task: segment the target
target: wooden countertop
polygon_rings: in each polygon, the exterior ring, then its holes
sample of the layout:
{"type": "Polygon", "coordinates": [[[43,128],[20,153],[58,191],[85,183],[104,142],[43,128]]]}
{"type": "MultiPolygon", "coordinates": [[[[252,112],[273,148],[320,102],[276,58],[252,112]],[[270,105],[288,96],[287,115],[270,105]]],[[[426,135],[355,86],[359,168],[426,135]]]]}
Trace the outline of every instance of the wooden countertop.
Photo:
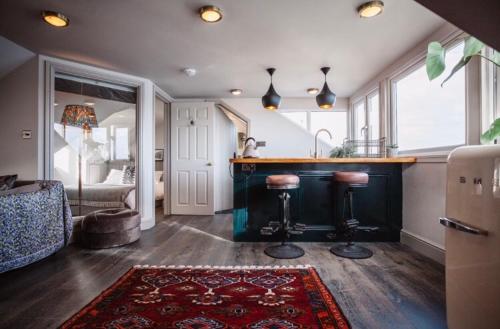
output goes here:
{"type": "Polygon", "coordinates": [[[246,158],[230,159],[229,161],[232,163],[299,163],[416,163],[416,157],[397,157],[395,158],[317,158],[319,159],[313,158],[246,158]]]}

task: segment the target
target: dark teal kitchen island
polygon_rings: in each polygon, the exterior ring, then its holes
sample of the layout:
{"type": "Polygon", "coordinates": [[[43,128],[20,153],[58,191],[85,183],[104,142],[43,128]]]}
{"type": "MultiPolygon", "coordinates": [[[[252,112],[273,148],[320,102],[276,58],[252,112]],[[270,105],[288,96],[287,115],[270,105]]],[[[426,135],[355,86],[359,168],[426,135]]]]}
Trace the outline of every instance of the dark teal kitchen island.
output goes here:
{"type": "MultiPolygon", "coordinates": [[[[301,235],[293,235],[291,241],[330,241],[335,234],[335,223],[341,219],[344,187],[334,183],[333,178],[336,171],[359,171],[369,173],[369,183],[367,187],[354,190],[354,217],[359,220],[361,229],[355,237],[355,241],[399,241],[402,224],[402,165],[414,163],[416,158],[405,158],[287,158],[231,159],[234,169],[234,188],[233,235],[234,241],[277,241],[278,236],[262,236],[259,230],[271,220],[276,220],[278,213],[277,191],[267,190],[265,180],[268,175],[283,174],[293,174],[300,177],[300,189],[288,191],[291,196],[291,213],[292,221],[306,224],[306,231],[301,235]]],[[[336,237],[337,241],[342,237],[336,237]]]]}

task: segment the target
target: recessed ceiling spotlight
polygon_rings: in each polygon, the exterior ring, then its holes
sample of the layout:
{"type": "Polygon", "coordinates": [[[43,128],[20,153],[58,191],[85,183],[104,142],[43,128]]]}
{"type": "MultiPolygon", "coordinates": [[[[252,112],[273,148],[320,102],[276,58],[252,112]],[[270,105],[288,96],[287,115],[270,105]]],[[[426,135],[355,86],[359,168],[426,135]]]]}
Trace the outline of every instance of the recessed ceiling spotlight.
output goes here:
{"type": "Polygon", "coordinates": [[[181,71],[189,77],[191,77],[195,76],[197,72],[196,69],[192,68],[185,68],[181,71]]]}
{"type": "Polygon", "coordinates": [[[201,7],[199,10],[199,14],[202,20],[209,23],[214,23],[220,21],[223,17],[221,9],[217,7],[212,5],[208,5],[208,6],[201,7]]]}
{"type": "Polygon", "coordinates": [[[319,91],[319,89],[317,88],[308,88],[307,91],[308,94],[314,95],[318,93],[319,91]]]}
{"type": "Polygon", "coordinates": [[[85,100],[84,103],[84,105],[92,107],[93,106],[95,106],[95,102],[92,100],[85,100]]]}
{"type": "Polygon", "coordinates": [[[231,94],[236,96],[241,95],[243,91],[240,89],[232,89],[230,90],[231,94]]]}
{"type": "Polygon", "coordinates": [[[374,17],[381,14],[382,13],[384,8],[384,4],[383,1],[370,1],[360,5],[357,9],[358,12],[361,18],[369,18],[374,17]]]}
{"type": "Polygon", "coordinates": [[[45,22],[50,25],[56,27],[67,27],[69,24],[69,19],[64,15],[60,13],[53,11],[42,11],[42,17],[45,22]]]}

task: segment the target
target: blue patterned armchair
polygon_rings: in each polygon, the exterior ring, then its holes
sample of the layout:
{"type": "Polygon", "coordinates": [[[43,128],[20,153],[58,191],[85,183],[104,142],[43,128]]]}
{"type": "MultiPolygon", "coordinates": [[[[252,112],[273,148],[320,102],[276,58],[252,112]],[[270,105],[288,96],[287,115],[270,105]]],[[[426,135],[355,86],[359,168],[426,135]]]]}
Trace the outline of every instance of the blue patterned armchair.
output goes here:
{"type": "Polygon", "coordinates": [[[64,188],[62,183],[58,181],[26,181],[17,182],[13,189],[0,192],[0,273],[27,265],[51,255],[69,243],[72,231],[72,217],[71,212],[64,188]]]}

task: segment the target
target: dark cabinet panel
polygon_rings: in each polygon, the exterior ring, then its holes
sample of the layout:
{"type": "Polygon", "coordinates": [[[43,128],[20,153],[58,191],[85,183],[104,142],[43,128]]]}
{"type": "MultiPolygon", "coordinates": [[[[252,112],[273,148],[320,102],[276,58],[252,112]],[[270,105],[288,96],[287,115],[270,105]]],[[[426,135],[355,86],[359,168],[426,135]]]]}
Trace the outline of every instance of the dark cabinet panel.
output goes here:
{"type": "Polygon", "coordinates": [[[371,230],[368,232],[359,232],[355,239],[361,241],[399,241],[399,233],[401,229],[402,203],[401,164],[258,164],[253,172],[247,172],[243,171],[240,164],[235,164],[234,201],[234,239],[238,241],[273,241],[275,237],[263,236],[259,234],[260,228],[267,224],[269,220],[276,220],[278,213],[278,191],[266,189],[265,178],[272,174],[293,173],[300,177],[300,188],[288,191],[291,196],[291,215],[293,220],[307,225],[307,231],[302,235],[293,237],[293,240],[304,241],[328,241],[327,235],[334,230],[334,224],[342,218],[344,186],[336,184],[333,180],[336,171],[360,171],[367,172],[370,177],[368,187],[354,189],[354,217],[360,221],[360,225],[371,230]]]}

